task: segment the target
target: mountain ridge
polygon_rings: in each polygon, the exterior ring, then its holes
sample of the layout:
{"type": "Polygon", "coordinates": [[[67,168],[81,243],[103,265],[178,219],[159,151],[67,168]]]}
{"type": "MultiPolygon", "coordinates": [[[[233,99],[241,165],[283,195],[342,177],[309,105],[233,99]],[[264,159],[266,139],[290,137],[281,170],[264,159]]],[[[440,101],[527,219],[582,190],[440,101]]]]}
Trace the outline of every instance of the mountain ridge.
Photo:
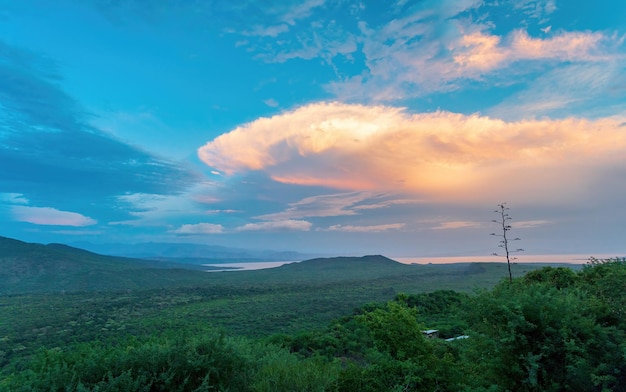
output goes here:
{"type": "Polygon", "coordinates": [[[192,243],[148,242],[129,244],[118,244],[114,243],[98,244],[87,242],[77,242],[72,245],[101,254],[126,257],[168,260],[184,259],[188,261],[197,259],[199,264],[207,260],[223,260],[243,262],[248,261],[285,261],[302,260],[306,258],[317,256],[294,251],[268,250],[258,250],[229,247],[218,245],[196,244],[192,243]]]}
{"type": "Polygon", "coordinates": [[[97,254],[86,250],[58,243],[46,244],[31,243],[0,236],[0,295],[42,292],[51,292],[102,291],[159,287],[179,281],[183,284],[191,282],[199,282],[202,275],[190,269],[184,269],[178,264],[97,254]]]}

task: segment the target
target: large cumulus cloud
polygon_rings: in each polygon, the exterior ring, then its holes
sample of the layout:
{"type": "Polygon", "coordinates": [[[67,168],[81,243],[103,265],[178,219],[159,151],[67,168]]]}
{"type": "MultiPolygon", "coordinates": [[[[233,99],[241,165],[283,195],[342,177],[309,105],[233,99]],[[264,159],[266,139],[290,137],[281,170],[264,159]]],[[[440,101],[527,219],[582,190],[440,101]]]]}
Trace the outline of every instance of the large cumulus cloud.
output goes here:
{"type": "Polygon", "coordinates": [[[346,190],[377,190],[407,192],[439,199],[464,199],[481,198],[486,195],[543,200],[554,198],[553,190],[559,190],[561,201],[582,195],[597,176],[625,165],[623,153],[626,141],[622,118],[608,118],[589,120],[576,118],[527,120],[511,122],[479,115],[465,115],[442,111],[412,114],[398,107],[354,105],[332,102],[310,104],[269,118],[262,118],[239,127],[214,139],[199,149],[199,156],[207,165],[228,174],[262,170],[277,182],[304,185],[313,185],[346,190]]]}

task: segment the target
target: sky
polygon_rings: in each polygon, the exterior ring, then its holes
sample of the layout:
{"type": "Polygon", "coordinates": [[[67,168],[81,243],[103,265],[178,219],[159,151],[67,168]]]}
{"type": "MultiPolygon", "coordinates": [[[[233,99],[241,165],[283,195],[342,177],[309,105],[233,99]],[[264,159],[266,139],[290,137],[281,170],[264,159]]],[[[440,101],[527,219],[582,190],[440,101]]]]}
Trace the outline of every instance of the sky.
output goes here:
{"type": "Polygon", "coordinates": [[[529,254],[625,254],[626,243],[626,3],[622,0],[407,0],[385,1],[316,0],[278,1],[125,0],[0,0],[0,235],[31,242],[102,243],[179,242],[344,255],[383,254],[397,257],[489,255],[498,251],[497,205],[507,203],[512,235],[521,239],[513,245],[529,254]]]}

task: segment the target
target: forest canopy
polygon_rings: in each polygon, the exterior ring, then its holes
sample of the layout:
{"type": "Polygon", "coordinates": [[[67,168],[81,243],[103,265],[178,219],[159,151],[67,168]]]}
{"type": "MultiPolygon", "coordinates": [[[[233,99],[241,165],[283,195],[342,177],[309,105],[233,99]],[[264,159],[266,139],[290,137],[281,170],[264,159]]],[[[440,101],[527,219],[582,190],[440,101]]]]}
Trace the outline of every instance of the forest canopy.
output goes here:
{"type": "Polygon", "coordinates": [[[593,260],[578,272],[566,267],[546,267],[529,272],[513,281],[503,280],[493,288],[471,294],[448,290],[414,294],[397,294],[392,301],[365,304],[323,328],[259,338],[230,336],[218,331],[172,331],[160,333],[158,324],[147,325],[148,333],[141,337],[119,334],[115,338],[95,339],[61,347],[44,347],[26,359],[15,355],[2,371],[0,390],[17,391],[106,391],[129,390],[162,391],[423,391],[619,391],[626,385],[626,286],[626,259],[597,260],[593,260]],[[423,332],[429,329],[437,330],[438,336],[433,338],[423,332]]]}

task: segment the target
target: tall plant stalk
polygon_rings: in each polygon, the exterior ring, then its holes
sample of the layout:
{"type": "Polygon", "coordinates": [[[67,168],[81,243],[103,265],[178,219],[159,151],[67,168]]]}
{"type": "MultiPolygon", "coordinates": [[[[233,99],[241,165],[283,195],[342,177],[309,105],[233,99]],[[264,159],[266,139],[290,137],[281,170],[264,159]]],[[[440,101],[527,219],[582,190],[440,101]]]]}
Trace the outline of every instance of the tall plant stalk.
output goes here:
{"type": "Polygon", "coordinates": [[[506,257],[509,277],[509,281],[512,282],[512,278],[511,263],[518,258],[510,256],[513,253],[520,252],[525,250],[520,248],[513,250],[509,248],[511,241],[517,241],[521,238],[508,238],[507,233],[513,228],[509,223],[512,219],[508,213],[509,208],[506,207],[506,203],[498,204],[498,209],[493,212],[499,215],[499,219],[492,220],[492,222],[497,223],[500,227],[503,234],[491,233],[492,236],[500,237],[501,239],[498,246],[499,247],[504,249],[504,254],[493,253],[494,256],[502,256],[506,257]]]}

